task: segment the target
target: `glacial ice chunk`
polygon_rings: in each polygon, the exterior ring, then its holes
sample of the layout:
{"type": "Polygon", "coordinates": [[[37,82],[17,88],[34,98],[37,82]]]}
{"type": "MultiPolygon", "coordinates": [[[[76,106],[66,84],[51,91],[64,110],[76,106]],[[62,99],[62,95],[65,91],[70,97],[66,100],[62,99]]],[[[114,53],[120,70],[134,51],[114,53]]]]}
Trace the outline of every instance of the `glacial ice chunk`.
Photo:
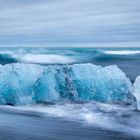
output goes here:
{"type": "Polygon", "coordinates": [[[135,88],[134,93],[134,94],[137,100],[137,108],[140,109],[140,76],[138,76],[135,81],[134,84],[134,90],[135,88]]]}
{"type": "Polygon", "coordinates": [[[9,64],[7,65],[0,65],[0,104],[21,105],[19,104],[31,104],[32,102],[32,94],[33,92],[32,87],[37,78],[41,71],[41,67],[37,65],[21,64],[9,64]]]}
{"type": "Polygon", "coordinates": [[[57,81],[55,75],[56,77],[57,72],[55,68],[55,66],[48,66],[43,72],[41,76],[37,79],[34,85],[34,100],[38,103],[44,102],[48,102],[57,101],[59,98],[59,94],[56,89],[57,87],[57,81]]]}
{"type": "Polygon", "coordinates": [[[4,104],[19,105],[37,103],[51,102],[55,102],[63,100],[68,101],[66,100],[75,101],[94,101],[107,103],[124,104],[130,105],[135,107],[136,103],[135,97],[132,93],[133,91],[133,87],[130,81],[122,71],[115,65],[106,67],[97,66],[92,64],[85,64],[63,65],[50,65],[44,66],[32,64],[10,64],[5,66],[0,65],[0,104],[4,104]]]}
{"type": "Polygon", "coordinates": [[[92,100],[101,102],[110,103],[122,104],[126,104],[134,106],[136,105],[136,101],[135,98],[132,93],[133,91],[133,87],[130,81],[126,76],[118,67],[114,65],[115,66],[102,67],[91,64],[73,64],[75,65],[54,66],[50,67],[51,71],[48,72],[48,67],[36,82],[36,86],[34,89],[34,95],[40,95],[36,98],[40,98],[40,96],[42,96],[40,101],[46,102],[50,99],[53,101],[63,99],[68,99],[76,101],[92,101],[92,100]],[[48,75],[50,75],[50,72],[52,76],[48,79],[48,75]],[[47,80],[50,79],[49,81],[47,80]]]}
{"type": "Polygon", "coordinates": [[[116,65],[112,66],[104,67],[97,66],[90,64],[85,64],[81,65],[72,65],[71,68],[71,78],[78,94],[79,99],[88,101],[92,100],[104,102],[113,103],[117,103],[132,104],[135,102],[135,98],[134,97],[131,93],[132,93],[133,89],[132,85],[130,81],[126,76],[116,65]]]}

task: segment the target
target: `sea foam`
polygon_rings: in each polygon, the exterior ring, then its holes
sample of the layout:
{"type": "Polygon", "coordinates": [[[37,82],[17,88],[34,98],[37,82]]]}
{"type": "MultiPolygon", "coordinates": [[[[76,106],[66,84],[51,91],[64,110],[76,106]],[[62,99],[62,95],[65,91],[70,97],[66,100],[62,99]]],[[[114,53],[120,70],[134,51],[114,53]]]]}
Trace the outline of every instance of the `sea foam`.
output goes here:
{"type": "Polygon", "coordinates": [[[119,55],[129,55],[140,54],[140,51],[130,50],[121,50],[117,51],[115,50],[113,51],[107,51],[103,52],[106,54],[119,55]]]}

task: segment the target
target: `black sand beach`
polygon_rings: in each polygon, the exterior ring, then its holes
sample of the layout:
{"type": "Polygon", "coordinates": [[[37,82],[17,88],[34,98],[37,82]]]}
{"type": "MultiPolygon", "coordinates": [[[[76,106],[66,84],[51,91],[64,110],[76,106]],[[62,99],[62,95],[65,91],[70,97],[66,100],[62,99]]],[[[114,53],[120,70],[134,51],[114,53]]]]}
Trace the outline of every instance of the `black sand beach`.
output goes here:
{"type": "Polygon", "coordinates": [[[140,139],[130,135],[127,135],[123,133],[110,131],[108,130],[102,129],[92,126],[84,125],[80,123],[73,121],[69,121],[65,119],[47,116],[34,112],[24,111],[24,112],[19,110],[17,111],[14,109],[6,109],[2,107],[0,109],[0,140],[32,140],[30,139],[37,140],[136,140],[140,139]]]}

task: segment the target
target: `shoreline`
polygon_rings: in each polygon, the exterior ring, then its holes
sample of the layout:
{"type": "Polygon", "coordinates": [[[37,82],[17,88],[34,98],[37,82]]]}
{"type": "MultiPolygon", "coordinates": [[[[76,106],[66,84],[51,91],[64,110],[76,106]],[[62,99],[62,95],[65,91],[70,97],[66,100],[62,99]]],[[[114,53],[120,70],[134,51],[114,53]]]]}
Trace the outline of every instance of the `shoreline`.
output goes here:
{"type": "Polygon", "coordinates": [[[16,109],[7,111],[9,110],[4,111],[4,107],[2,110],[0,107],[0,140],[28,140],[34,139],[35,140],[45,140],[43,139],[52,140],[94,140],[92,139],[99,140],[110,140],[108,139],[115,140],[136,140],[140,138],[136,138],[136,137],[119,132],[117,132],[111,131],[96,127],[82,124],[74,121],[67,120],[62,118],[54,117],[47,115],[46,114],[44,118],[41,114],[39,115],[38,115],[32,112],[19,112],[21,111],[16,112],[16,109]]]}

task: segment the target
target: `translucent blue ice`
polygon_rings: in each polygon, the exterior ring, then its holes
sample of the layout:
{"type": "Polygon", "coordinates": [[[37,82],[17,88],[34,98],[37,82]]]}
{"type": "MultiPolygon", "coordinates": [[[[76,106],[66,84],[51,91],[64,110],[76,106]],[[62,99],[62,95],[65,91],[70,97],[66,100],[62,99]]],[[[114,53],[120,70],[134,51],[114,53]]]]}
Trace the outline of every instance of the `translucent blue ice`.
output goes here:
{"type": "Polygon", "coordinates": [[[63,65],[56,65],[44,66],[29,64],[8,64],[10,65],[0,66],[0,104],[6,104],[17,105],[37,103],[51,102],[55,102],[63,100],[78,101],[97,101],[106,103],[127,104],[131,105],[135,105],[136,101],[132,93],[133,91],[133,87],[130,81],[126,76],[116,65],[105,67],[98,66],[91,64],[85,64],[63,65]]]}
{"type": "Polygon", "coordinates": [[[39,65],[34,65],[16,64],[10,64],[8,65],[3,65],[5,66],[0,65],[0,104],[9,104],[14,105],[27,104],[32,102],[33,88],[32,88],[36,80],[39,76],[39,75],[43,69],[38,66],[39,65]]]}
{"type": "Polygon", "coordinates": [[[137,100],[137,106],[140,111],[140,76],[137,76],[137,77],[134,83],[134,87],[135,91],[134,89],[134,94],[137,100]]]}

